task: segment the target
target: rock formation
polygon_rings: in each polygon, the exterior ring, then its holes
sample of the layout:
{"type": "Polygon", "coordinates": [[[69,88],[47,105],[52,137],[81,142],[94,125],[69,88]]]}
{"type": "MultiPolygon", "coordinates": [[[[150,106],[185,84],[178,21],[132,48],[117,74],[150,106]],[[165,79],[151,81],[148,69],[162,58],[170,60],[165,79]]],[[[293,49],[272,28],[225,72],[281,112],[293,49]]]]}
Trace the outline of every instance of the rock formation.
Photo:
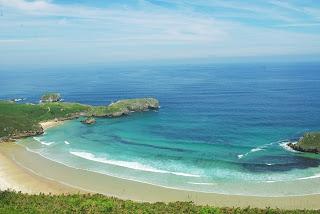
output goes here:
{"type": "Polygon", "coordinates": [[[48,93],[44,94],[41,98],[41,102],[45,103],[50,102],[57,102],[61,101],[61,95],[58,93],[48,93]]]}
{"type": "Polygon", "coordinates": [[[95,118],[93,117],[87,117],[86,119],[81,121],[83,124],[89,124],[87,125],[93,124],[97,123],[96,122],[95,118]]]}
{"type": "Polygon", "coordinates": [[[320,132],[308,132],[310,133],[305,133],[303,137],[296,143],[289,143],[288,146],[297,151],[313,153],[320,153],[320,132]]]}

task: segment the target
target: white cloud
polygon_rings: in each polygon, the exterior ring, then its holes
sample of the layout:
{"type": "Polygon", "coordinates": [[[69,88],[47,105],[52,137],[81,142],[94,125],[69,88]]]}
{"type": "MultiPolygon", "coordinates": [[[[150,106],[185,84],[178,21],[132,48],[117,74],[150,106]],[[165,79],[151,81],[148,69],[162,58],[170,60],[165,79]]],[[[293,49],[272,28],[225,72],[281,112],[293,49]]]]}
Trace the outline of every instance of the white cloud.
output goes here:
{"type": "MultiPolygon", "coordinates": [[[[60,6],[44,1],[28,2],[21,0],[1,0],[4,6],[10,8],[14,8],[23,12],[27,19],[23,16],[19,22],[26,26],[48,27],[52,25],[67,25],[69,21],[75,26],[79,23],[87,26],[89,29],[94,27],[98,30],[109,29],[113,32],[97,32],[104,37],[116,37],[117,40],[154,40],[154,42],[160,41],[195,42],[205,42],[216,41],[226,36],[226,32],[221,28],[222,24],[211,18],[197,17],[179,14],[167,11],[147,12],[141,11],[110,9],[102,9],[86,7],[72,6],[60,6]],[[51,20],[39,20],[39,15],[41,18],[52,17],[64,17],[54,21],[51,20]],[[68,21],[68,17],[73,20],[68,21]]],[[[17,20],[12,21],[17,23],[17,20]]]]}
{"type": "Polygon", "coordinates": [[[0,4],[5,7],[9,7],[14,8],[25,11],[30,11],[28,12],[35,11],[39,11],[44,10],[48,11],[51,10],[55,10],[56,8],[54,5],[49,3],[49,2],[41,0],[32,1],[16,0],[0,0],[0,4]]]}
{"type": "MultiPolygon", "coordinates": [[[[115,60],[120,58],[137,59],[186,58],[244,56],[284,55],[289,54],[320,54],[320,35],[286,31],[280,29],[273,29],[242,24],[238,22],[224,21],[207,14],[200,14],[189,10],[175,11],[152,6],[152,4],[143,4],[144,9],[135,10],[128,8],[98,8],[70,5],[61,6],[47,1],[0,0],[4,13],[0,23],[0,58],[9,62],[16,58],[32,61],[36,60],[45,61],[49,59],[56,61],[102,62],[115,60]]],[[[199,3],[231,7],[256,13],[263,13],[267,11],[270,16],[274,13],[267,8],[263,8],[251,5],[247,8],[244,3],[232,4],[225,1],[205,1],[199,0],[192,3],[199,3]]],[[[285,26],[293,25],[298,22],[293,22],[285,17],[281,20],[286,20],[285,26]]],[[[186,6],[186,1],[179,1],[182,5],[186,6]]],[[[279,5],[279,7],[290,7],[287,5],[279,5]]],[[[311,23],[300,23],[306,25],[311,23]]]]}

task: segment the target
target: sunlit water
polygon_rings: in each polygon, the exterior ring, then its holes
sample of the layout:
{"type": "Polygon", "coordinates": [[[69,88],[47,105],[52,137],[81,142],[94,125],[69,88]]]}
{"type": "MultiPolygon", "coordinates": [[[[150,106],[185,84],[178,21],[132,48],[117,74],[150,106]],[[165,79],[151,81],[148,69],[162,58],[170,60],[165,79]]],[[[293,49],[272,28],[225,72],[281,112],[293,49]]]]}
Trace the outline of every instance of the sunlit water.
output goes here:
{"type": "Polygon", "coordinates": [[[97,105],[105,105],[117,99],[152,96],[160,100],[161,106],[160,110],[143,113],[136,113],[126,117],[110,119],[105,118],[97,119],[97,123],[91,126],[85,125],[76,120],[68,122],[61,126],[46,131],[44,135],[19,142],[30,150],[50,159],[70,166],[114,176],[169,187],[199,191],[238,194],[265,195],[288,195],[320,193],[320,183],[314,183],[308,188],[287,191],[276,186],[268,191],[263,189],[262,185],[278,184],[283,185],[298,182],[306,182],[320,176],[320,156],[294,152],[285,147],[286,141],[296,141],[305,131],[320,130],[320,64],[235,64],[230,65],[138,66],[131,68],[89,68],[75,69],[67,68],[57,71],[7,72],[1,80],[0,89],[0,98],[27,98],[25,102],[36,102],[44,91],[58,91],[62,93],[65,100],[97,105]]]}

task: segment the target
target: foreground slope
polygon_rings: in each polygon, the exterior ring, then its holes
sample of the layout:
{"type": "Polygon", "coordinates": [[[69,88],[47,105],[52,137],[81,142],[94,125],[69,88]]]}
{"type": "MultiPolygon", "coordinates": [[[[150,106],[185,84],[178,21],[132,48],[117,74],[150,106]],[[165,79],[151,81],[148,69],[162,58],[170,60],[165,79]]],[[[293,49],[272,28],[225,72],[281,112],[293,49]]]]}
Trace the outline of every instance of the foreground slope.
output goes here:
{"type": "Polygon", "coordinates": [[[38,195],[31,195],[6,191],[0,192],[0,213],[118,213],[164,213],[168,214],[175,213],[191,213],[212,214],[235,213],[264,214],[266,213],[271,214],[275,213],[290,214],[300,213],[305,214],[313,214],[320,213],[320,211],[306,210],[290,210],[249,208],[219,208],[208,206],[198,206],[191,202],[176,202],[168,203],[159,202],[155,203],[139,202],[135,202],[128,200],[123,200],[98,194],[92,195],[87,194],[85,195],[76,194],[72,195],[46,195],[42,194],[38,195]]]}

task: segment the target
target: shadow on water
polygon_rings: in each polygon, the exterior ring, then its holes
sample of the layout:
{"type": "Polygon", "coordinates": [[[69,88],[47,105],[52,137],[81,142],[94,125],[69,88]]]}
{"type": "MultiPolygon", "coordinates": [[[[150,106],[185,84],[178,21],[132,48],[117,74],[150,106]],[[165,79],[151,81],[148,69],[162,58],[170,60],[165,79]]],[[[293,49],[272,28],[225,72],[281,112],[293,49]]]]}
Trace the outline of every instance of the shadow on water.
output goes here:
{"type": "Polygon", "coordinates": [[[289,171],[295,169],[305,169],[313,167],[318,167],[320,164],[320,159],[300,156],[296,155],[295,156],[291,155],[293,156],[276,156],[278,157],[270,156],[263,156],[255,158],[250,161],[252,163],[241,163],[241,165],[244,169],[249,171],[252,172],[262,173],[269,172],[282,172],[289,171]]]}

